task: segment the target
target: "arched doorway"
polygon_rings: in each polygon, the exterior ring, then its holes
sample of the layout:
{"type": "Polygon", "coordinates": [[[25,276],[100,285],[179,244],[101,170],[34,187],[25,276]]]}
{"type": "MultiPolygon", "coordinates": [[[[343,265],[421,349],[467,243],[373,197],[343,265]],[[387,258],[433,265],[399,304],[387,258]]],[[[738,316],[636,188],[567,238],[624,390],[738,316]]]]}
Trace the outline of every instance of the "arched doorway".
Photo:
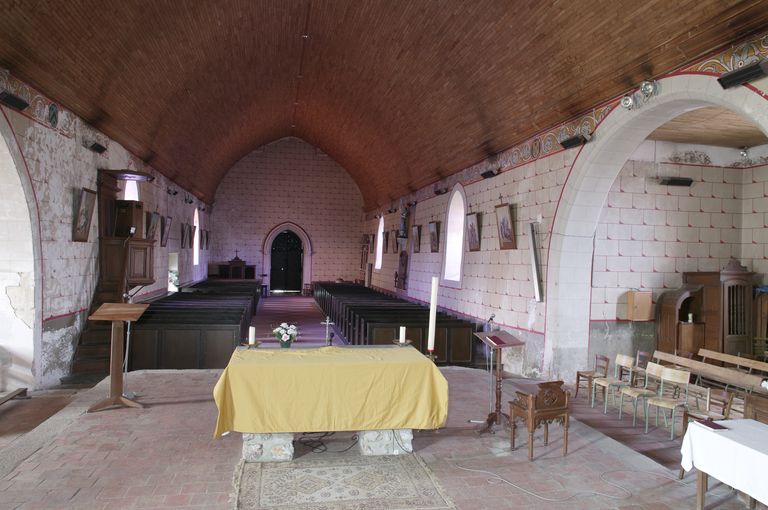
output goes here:
{"type": "Polygon", "coordinates": [[[291,222],[283,222],[271,228],[265,237],[262,246],[262,250],[263,284],[268,285],[268,289],[276,289],[271,280],[272,272],[272,248],[273,244],[279,235],[288,230],[300,239],[302,246],[301,270],[297,273],[301,276],[300,289],[303,285],[312,283],[312,264],[313,246],[312,241],[307,232],[300,226],[291,222]]]}
{"type": "Polygon", "coordinates": [[[661,80],[661,94],[648,104],[637,110],[614,108],[596,129],[593,142],[584,146],[577,155],[565,184],[552,226],[547,267],[547,283],[546,334],[544,354],[544,372],[553,377],[571,379],[576,370],[589,364],[587,357],[589,338],[592,264],[594,253],[594,236],[601,212],[613,183],[627,159],[650,133],[669,120],[687,111],[705,106],[718,105],[733,111],[750,120],[764,132],[768,134],[768,120],[763,113],[768,105],[759,92],[746,86],[723,90],[713,76],[679,74],[661,80]]]}
{"type": "Polygon", "coordinates": [[[270,256],[271,260],[270,282],[272,291],[300,291],[302,287],[302,272],[303,244],[300,238],[293,231],[286,230],[277,235],[272,243],[270,256]]]}
{"type": "Polygon", "coordinates": [[[41,385],[43,373],[41,362],[42,306],[39,223],[32,185],[10,124],[4,114],[0,119],[0,184],[3,188],[3,206],[0,217],[0,317],[5,333],[0,344],[0,391],[22,387],[34,388],[41,385]]]}

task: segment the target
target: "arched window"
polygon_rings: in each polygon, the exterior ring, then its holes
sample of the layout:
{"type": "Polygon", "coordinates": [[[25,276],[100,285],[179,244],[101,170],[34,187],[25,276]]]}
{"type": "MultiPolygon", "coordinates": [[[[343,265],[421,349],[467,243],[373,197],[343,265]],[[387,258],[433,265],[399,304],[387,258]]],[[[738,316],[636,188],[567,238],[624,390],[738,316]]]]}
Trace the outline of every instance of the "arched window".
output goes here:
{"type": "Polygon", "coordinates": [[[446,217],[445,246],[443,264],[443,280],[449,283],[460,284],[462,276],[462,265],[464,249],[464,240],[466,209],[466,201],[463,189],[460,184],[456,184],[450,197],[446,217]]]}
{"type": "Polygon", "coordinates": [[[200,237],[200,231],[198,211],[196,208],[194,212],[193,224],[195,228],[194,231],[195,231],[193,239],[193,265],[199,265],[200,237]]]}
{"type": "Polygon", "coordinates": [[[131,180],[126,180],[124,190],[124,195],[123,199],[128,200],[139,201],[139,196],[138,185],[137,181],[131,180]]]}
{"type": "Polygon", "coordinates": [[[379,223],[376,236],[376,244],[375,269],[380,270],[382,266],[383,250],[383,240],[384,224],[384,220],[383,216],[379,218],[379,223]]]}

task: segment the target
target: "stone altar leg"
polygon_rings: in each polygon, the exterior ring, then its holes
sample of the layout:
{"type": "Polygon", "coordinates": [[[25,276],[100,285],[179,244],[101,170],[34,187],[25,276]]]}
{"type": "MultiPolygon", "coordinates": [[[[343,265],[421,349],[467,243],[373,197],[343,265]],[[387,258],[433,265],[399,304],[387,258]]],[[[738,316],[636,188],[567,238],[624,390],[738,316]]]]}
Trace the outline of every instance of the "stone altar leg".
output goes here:
{"type": "Polygon", "coordinates": [[[413,433],[411,429],[397,429],[393,430],[371,430],[361,431],[358,433],[360,450],[363,455],[399,455],[413,452],[413,448],[412,443],[413,433]]]}
{"type": "Polygon", "coordinates": [[[261,462],[288,461],[292,460],[294,452],[293,440],[294,436],[293,433],[243,433],[243,442],[242,457],[245,462],[261,462]]]}

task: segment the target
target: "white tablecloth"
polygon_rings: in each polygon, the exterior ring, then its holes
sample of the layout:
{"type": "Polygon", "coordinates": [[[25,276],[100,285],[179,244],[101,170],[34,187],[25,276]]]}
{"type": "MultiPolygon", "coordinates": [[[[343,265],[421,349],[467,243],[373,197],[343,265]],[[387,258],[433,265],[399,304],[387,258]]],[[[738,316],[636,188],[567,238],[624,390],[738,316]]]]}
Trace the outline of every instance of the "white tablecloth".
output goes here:
{"type": "Polygon", "coordinates": [[[683,439],[681,451],[683,468],[687,471],[695,468],[730,486],[751,496],[764,504],[768,504],[768,484],[765,480],[765,475],[768,470],[768,425],[750,419],[719,421],[728,430],[712,430],[696,422],[691,422],[683,439]]]}

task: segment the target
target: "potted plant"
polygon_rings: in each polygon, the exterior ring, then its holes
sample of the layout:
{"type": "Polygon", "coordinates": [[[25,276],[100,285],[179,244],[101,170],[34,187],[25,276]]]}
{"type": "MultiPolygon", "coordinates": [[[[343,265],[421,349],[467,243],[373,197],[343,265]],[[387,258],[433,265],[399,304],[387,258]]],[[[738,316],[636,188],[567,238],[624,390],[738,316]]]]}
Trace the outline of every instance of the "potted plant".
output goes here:
{"type": "Polygon", "coordinates": [[[298,334],[298,328],[294,325],[289,325],[284,322],[272,331],[274,336],[280,343],[281,348],[290,348],[292,342],[296,341],[298,334]]]}

